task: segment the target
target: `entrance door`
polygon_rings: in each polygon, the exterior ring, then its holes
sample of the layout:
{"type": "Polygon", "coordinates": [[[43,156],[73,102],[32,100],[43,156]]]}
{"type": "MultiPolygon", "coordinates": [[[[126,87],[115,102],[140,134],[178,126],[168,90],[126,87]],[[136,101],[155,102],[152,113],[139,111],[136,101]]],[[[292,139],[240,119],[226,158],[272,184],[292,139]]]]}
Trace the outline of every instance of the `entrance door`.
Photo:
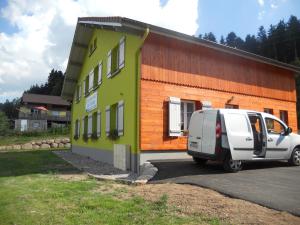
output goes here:
{"type": "Polygon", "coordinates": [[[285,135],[286,126],[281,122],[280,121],[273,118],[269,118],[267,117],[266,116],[265,121],[267,128],[267,143],[266,154],[266,158],[282,159],[286,159],[290,145],[290,137],[289,135],[285,135]]]}
{"type": "Polygon", "coordinates": [[[27,131],[27,120],[21,120],[21,126],[20,131],[27,131]]]}
{"type": "Polygon", "coordinates": [[[249,119],[247,114],[243,112],[225,112],[224,115],[225,122],[227,135],[230,148],[231,154],[233,160],[251,160],[253,155],[254,149],[253,133],[252,132],[249,119]]]}

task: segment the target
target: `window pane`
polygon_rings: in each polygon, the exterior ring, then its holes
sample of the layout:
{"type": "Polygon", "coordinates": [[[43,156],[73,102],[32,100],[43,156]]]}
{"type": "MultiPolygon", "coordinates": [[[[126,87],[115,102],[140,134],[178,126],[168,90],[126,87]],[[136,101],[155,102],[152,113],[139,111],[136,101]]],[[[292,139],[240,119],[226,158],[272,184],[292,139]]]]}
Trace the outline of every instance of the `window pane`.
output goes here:
{"type": "Polygon", "coordinates": [[[268,132],[269,133],[279,134],[284,132],[284,130],[285,130],[283,125],[278,121],[270,118],[265,118],[266,123],[268,132]]]}
{"type": "Polygon", "coordinates": [[[192,115],[192,113],[187,113],[187,129],[189,127],[189,123],[192,115]]]}
{"type": "Polygon", "coordinates": [[[194,112],[194,103],[187,103],[187,113],[191,113],[194,112]]]}

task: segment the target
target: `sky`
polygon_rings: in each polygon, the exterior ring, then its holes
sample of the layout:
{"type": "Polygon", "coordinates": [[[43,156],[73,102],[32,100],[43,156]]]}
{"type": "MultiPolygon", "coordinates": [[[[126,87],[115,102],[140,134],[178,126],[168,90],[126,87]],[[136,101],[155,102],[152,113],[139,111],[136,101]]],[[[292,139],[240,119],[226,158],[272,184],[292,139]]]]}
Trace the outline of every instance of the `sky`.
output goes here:
{"type": "Polygon", "coordinates": [[[300,0],[125,0],[6,0],[0,0],[0,103],[7,99],[11,100],[22,95],[23,91],[28,89],[31,85],[45,83],[52,68],[65,71],[77,20],[77,17],[90,16],[122,16],[138,20],[167,28],[191,35],[197,36],[201,33],[213,32],[219,41],[221,35],[226,36],[229,32],[233,31],[239,36],[243,38],[248,34],[256,34],[259,26],[263,25],[267,28],[272,24],[276,24],[282,19],[287,21],[291,14],[300,18],[300,0]]]}

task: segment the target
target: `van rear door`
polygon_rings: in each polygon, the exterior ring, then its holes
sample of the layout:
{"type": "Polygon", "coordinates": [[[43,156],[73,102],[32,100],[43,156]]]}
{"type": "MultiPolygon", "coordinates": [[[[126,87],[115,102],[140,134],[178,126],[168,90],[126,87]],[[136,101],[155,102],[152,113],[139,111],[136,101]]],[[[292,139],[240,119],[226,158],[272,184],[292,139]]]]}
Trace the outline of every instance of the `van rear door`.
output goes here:
{"type": "Polygon", "coordinates": [[[190,120],[189,129],[188,146],[188,150],[199,152],[203,151],[202,150],[202,143],[203,129],[203,125],[204,115],[203,111],[197,111],[193,113],[191,118],[190,120]]]}
{"type": "Polygon", "coordinates": [[[227,135],[230,149],[232,158],[234,160],[251,160],[253,156],[254,148],[254,143],[253,136],[249,119],[246,113],[247,112],[240,112],[236,111],[238,112],[224,112],[224,116],[227,135]]]}

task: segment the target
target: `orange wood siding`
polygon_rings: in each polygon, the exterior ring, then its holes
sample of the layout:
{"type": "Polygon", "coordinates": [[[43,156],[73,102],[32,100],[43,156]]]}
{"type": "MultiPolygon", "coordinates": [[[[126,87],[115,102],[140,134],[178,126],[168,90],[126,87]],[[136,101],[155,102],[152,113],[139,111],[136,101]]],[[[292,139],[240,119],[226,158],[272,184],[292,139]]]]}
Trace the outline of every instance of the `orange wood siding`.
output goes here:
{"type": "Polygon", "coordinates": [[[140,150],[186,150],[186,137],[168,137],[168,102],[170,96],[175,96],[185,100],[203,101],[208,100],[212,102],[212,107],[217,108],[224,108],[226,102],[234,96],[231,104],[239,105],[239,109],[249,109],[259,111],[263,111],[265,107],[273,109],[274,115],[280,118],[279,110],[288,110],[288,116],[289,124],[295,132],[297,129],[296,106],[295,102],[291,102],[260,97],[250,96],[219,91],[203,89],[164,83],[145,80],[141,80],[141,107],[140,111],[141,115],[140,128],[140,150]]]}
{"type": "Polygon", "coordinates": [[[292,72],[238,57],[195,45],[182,42],[181,41],[163,38],[156,35],[150,34],[144,45],[142,51],[140,113],[141,117],[140,128],[140,150],[186,150],[186,137],[168,137],[168,101],[170,96],[178,97],[184,100],[205,101],[211,101],[214,108],[223,108],[230,98],[234,97],[230,104],[238,105],[240,109],[249,109],[261,111],[265,108],[272,108],[275,116],[279,117],[279,110],[288,110],[289,125],[295,130],[297,130],[295,81],[292,72]]]}
{"type": "Polygon", "coordinates": [[[283,100],[296,101],[295,83],[293,73],[289,71],[249,60],[236,56],[193,44],[186,43],[170,38],[164,38],[151,34],[145,43],[142,50],[142,64],[141,73],[143,79],[196,87],[218,90],[235,93],[239,93],[256,96],[260,96],[283,100]]]}

